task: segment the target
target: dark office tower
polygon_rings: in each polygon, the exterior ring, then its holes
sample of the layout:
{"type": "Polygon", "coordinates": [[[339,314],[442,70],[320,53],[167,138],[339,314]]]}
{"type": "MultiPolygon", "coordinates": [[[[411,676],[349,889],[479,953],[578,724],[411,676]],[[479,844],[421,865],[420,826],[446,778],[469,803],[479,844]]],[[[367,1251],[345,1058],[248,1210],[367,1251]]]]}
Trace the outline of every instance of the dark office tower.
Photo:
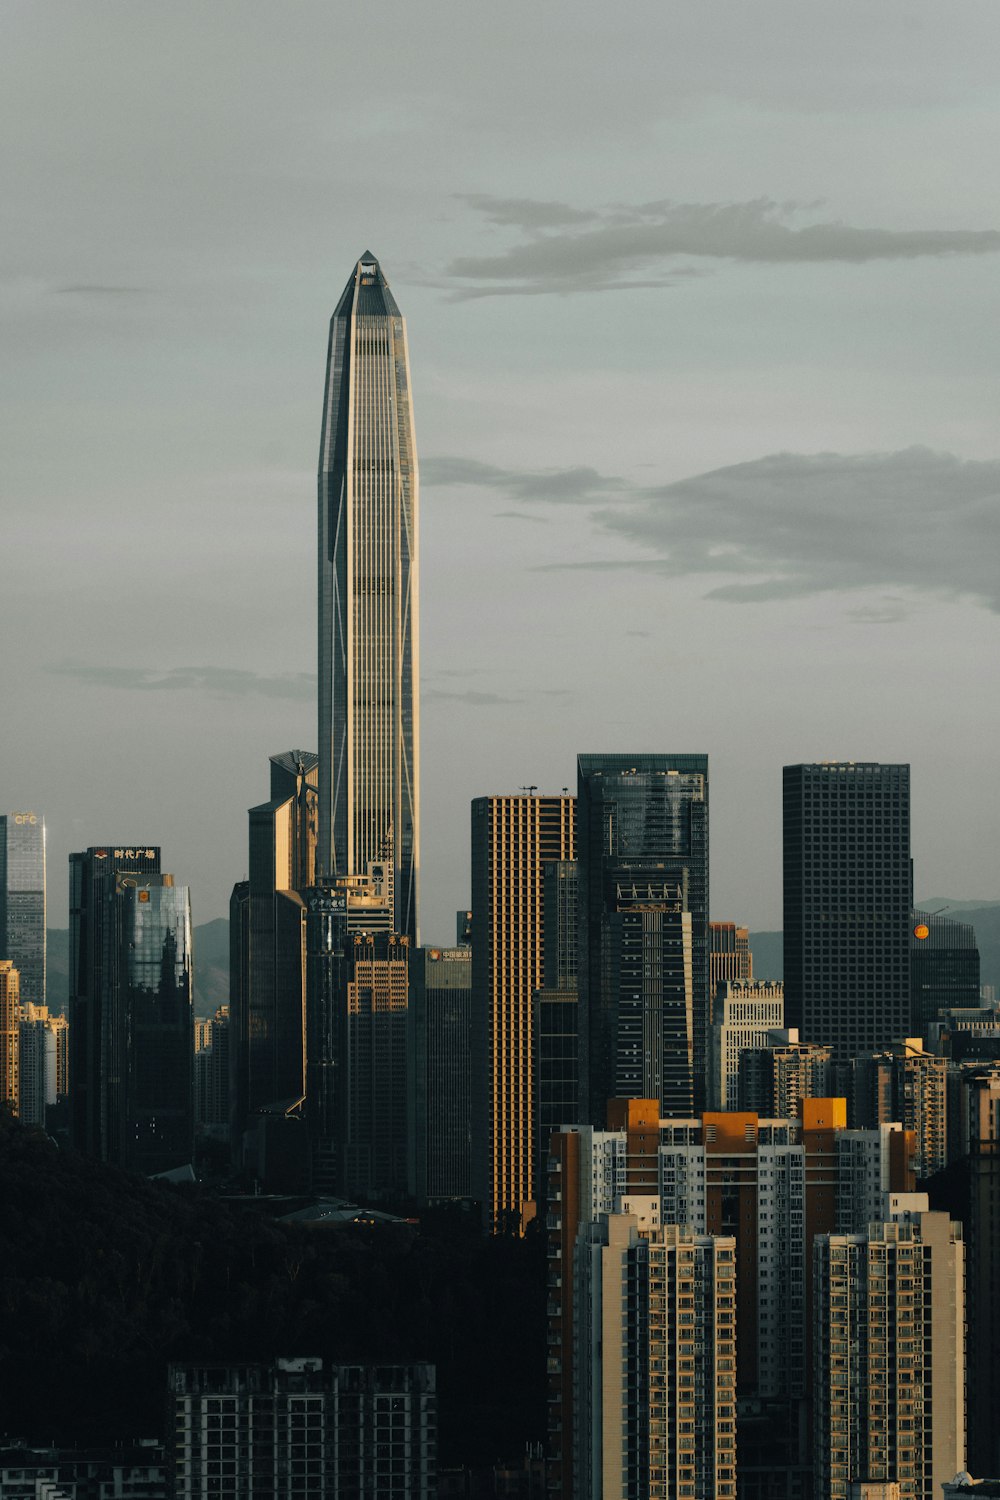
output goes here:
{"type": "Polygon", "coordinates": [[[318,564],[319,612],[319,873],[326,878],[369,874],[372,865],[392,865],[394,906],[390,929],[418,941],[419,809],[418,594],[418,477],[405,324],[377,261],[367,252],[357,263],[331,319],[319,469],[318,564]]]}
{"type": "Polygon", "coordinates": [[[475,1006],[473,1160],[477,1196],[483,1196],[485,1219],[494,1227],[510,1221],[526,1222],[535,1213],[535,1045],[533,999],[542,984],[545,924],[544,875],[546,864],[575,858],[575,798],[532,794],[476,798],[472,804],[472,875],[473,989],[475,1006]]]}
{"type": "Polygon", "coordinates": [[[970,1187],[967,1276],[968,1298],[968,1356],[967,1379],[969,1431],[968,1462],[975,1474],[1000,1474],[1000,1359],[996,1356],[1000,1345],[1000,1068],[996,1064],[970,1070],[962,1082],[964,1133],[968,1142],[970,1187]]]}
{"type": "Polygon", "coordinates": [[[720,983],[731,982],[747,983],[753,980],[753,961],[749,943],[749,930],[730,922],[711,922],[709,926],[710,964],[710,993],[714,1000],[720,983]]]}
{"type": "Polygon", "coordinates": [[[342,1187],[343,1172],[341,1145],[346,1135],[346,1105],[344,1060],[347,1042],[348,902],[347,891],[323,884],[303,892],[306,911],[306,1089],[305,1112],[311,1159],[311,1183],[314,1192],[337,1193],[342,1187]]]}
{"type": "Polygon", "coordinates": [[[914,910],[911,914],[910,939],[912,1030],[929,1043],[928,1027],[937,1020],[940,1009],[977,1009],[980,1005],[980,958],[974,928],[970,925],[939,914],[914,910]]]}
{"type": "Polygon", "coordinates": [[[565,1125],[577,1123],[579,1106],[578,1048],[578,867],[576,861],[564,860],[545,865],[543,878],[545,924],[543,944],[543,986],[534,996],[536,1161],[534,1180],[537,1200],[542,1203],[546,1197],[548,1155],[552,1134],[565,1125]]]}
{"type": "Polygon", "coordinates": [[[348,976],[346,990],[346,1045],[344,1054],[346,1125],[343,1140],[343,1191],[354,1198],[396,1196],[406,1192],[407,1176],[407,1028],[409,939],[383,934],[358,934],[348,939],[348,976]]]}
{"type": "Polygon", "coordinates": [[[89,1155],[148,1175],[189,1163],[193,1144],[193,1033],[191,930],[189,892],[160,871],[158,847],[94,847],[70,857],[70,979],[71,1097],[74,1144],[89,1155]]]}
{"type": "Polygon", "coordinates": [[[910,1034],[910,974],[909,937],[911,901],[909,766],[832,762],[786,766],[783,775],[784,829],[784,968],[786,1025],[799,1029],[803,1040],[832,1046],[835,1063],[846,1064],[853,1056],[875,1051],[910,1034]]]}
{"type": "Polygon", "coordinates": [[[231,901],[231,1042],[233,1054],[234,1150],[239,1165],[247,1122],[259,1112],[297,1103],[304,1094],[305,961],[305,910],[300,893],[313,884],[315,869],[318,756],[295,749],[270,758],[271,799],[249,810],[249,882],[236,885],[231,901]]]}
{"type": "Polygon", "coordinates": [[[418,948],[411,955],[407,1053],[408,1143],[408,1191],[422,1203],[472,1198],[471,1126],[472,954],[468,945],[445,949],[418,948]]]}
{"type": "Polygon", "coordinates": [[[46,898],[44,818],[30,811],[0,815],[0,959],[9,959],[19,971],[22,1003],[46,1005],[46,898]]]}
{"type": "Polygon", "coordinates": [[[705,1107],[710,1015],[708,905],[708,756],[609,754],[578,757],[580,924],[580,1053],[581,1119],[602,1126],[611,1097],[659,1098],[665,1114],[691,1114],[705,1107]]]}
{"type": "Polygon", "coordinates": [[[472,910],[458,910],[456,914],[456,946],[471,946],[472,940],[472,910]]]}

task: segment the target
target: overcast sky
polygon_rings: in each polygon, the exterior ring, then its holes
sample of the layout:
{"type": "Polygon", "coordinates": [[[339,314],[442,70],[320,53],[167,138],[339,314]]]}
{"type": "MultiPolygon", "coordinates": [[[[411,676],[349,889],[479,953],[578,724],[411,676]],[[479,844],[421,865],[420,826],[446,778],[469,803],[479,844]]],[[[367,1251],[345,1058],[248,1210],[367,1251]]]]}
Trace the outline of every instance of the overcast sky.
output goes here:
{"type": "Polygon", "coordinates": [[[67,851],[106,840],[163,844],[165,865],[192,886],[196,921],[225,914],[231,884],[246,874],[246,808],[268,796],[268,754],[315,743],[315,481],[328,318],[359,254],[377,253],[408,323],[422,487],[423,931],[445,942],[468,895],[469,799],[484,792],[574,786],[576,753],[609,750],[707,751],[712,769],[712,915],[780,926],[780,766],[828,757],[912,762],[916,892],[998,900],[1000,409],[997,340],[1000,263],[1000,7],[992,0],[635,0],[627,6],[560,0],[394,3],[5,0],[0,55],[3,233],[0,808],[44,811],[50,832],[50,924],[65,926],[67,851]]]}

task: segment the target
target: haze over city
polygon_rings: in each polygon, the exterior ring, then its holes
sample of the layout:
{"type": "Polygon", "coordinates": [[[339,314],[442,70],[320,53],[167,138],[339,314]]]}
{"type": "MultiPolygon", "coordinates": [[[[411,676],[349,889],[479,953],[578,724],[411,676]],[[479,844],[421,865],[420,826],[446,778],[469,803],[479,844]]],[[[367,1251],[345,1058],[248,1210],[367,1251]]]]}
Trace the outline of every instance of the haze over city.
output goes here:
{"type": "Polygon", "coordinates": [[[293,745],[315,748],[315,474],[327,323],[351,266],[367,247],[378,256],[408,322],[422,488],[423,930],[445,940],[468,897],[469,799],[484,792],[572,785],[577,752],[640,748],[708,752],[712,763],[712,912],[763,927],[780,926],[780,765],[838,757],[911,763],[916,893],[994,899],[997,597],[996,147],[999,16],[991,3],[706,4],[605,9],[386,5],[343,15],[322,4],[94,7],[8,5],[0,108],[10,149],[1,170],[8,225],[4,287],[6,432],[3,756],[6,806],[44,809],[49,832],[50,923],[62,927],[65,853],[111,837],[149,839],[191,888],[197,921],[219,916],[246,864],[246,809],[267,794],[267,755],[293,745]]]}

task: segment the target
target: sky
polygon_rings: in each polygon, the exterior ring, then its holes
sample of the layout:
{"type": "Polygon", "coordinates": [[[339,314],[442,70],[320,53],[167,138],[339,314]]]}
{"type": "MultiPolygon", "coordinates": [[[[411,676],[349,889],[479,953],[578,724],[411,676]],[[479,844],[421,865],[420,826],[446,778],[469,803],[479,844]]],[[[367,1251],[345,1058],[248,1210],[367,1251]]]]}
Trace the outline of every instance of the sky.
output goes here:
{"type": "Polygon", "coordinates": [[[318,2],[5,0],[0,69],[2,495],[0,807],[47,816],[50,925],[66,926],[65,854],[100,842],[162,844],[165,867],[190,885],[196,922],[225,915],[232,883],[246,875],[246,809],[268,796],[268,755],[315,744],[315,478],[329,315],[360,254],[376,253],[407,319],[421,481],[423,938],[447,943],[469,891],[469,800],[525,786],[574,789],[577,753],[633,749],[710,754],[713,917],[781,926],[780,766],[821,759],[910,761],[916,893],[998,900],[1000,400],[996,333],[1000,298],[1000,10],[994,0],[634,0],[631,5],[318,2]]]}

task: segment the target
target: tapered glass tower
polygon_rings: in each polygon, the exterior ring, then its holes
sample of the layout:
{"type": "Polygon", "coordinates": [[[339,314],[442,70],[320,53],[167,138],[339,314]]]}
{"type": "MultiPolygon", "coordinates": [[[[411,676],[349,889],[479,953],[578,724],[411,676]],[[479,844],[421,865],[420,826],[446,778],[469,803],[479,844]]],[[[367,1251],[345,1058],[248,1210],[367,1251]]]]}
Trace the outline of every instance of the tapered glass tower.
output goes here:
{"type": "Polygon", "coordinates": [[[331,320],[319,470],[319,798],[318,867],[321,878],[369,874],[382,887],[391,879],[394,931],[417,941],[419,846],[418,570],[417,556],[418,480],[405,324],[377,260],[367,252],[356,264],[331,320]]]}

